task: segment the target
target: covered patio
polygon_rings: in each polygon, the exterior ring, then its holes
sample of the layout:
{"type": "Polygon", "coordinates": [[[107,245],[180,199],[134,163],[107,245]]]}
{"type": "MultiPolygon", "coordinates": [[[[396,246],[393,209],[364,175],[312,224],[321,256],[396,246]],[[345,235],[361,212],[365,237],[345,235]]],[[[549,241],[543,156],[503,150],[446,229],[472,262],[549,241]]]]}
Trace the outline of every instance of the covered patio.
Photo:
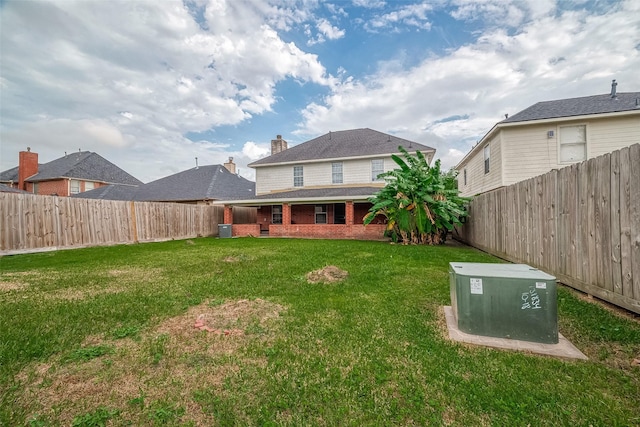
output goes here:
{"type": "Polygon", "coordinates": [[[224,224],[232,224],[232,236],[255,236],[344,239],[369,240],[386,240],[384,233],[386,226],[386,219],[381,216],[365,227],[362,220],[372,205],[367,199],[378,191],[379,187],[343,187],[337,188],[308,189],[284,192],[258,196],[253,199],[225,202],[224,207],[224,224]],[[254,224],[233,224],[233,206],[249,206],[257,208],[257,218],[254,224]]]}

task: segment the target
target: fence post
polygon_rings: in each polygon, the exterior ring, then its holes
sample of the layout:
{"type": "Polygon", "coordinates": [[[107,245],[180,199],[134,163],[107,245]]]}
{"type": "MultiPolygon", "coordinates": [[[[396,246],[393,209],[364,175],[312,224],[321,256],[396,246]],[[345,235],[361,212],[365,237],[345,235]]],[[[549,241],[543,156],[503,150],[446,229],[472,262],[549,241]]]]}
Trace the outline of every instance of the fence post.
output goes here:
{"type": "Polygon", "coordinates": [[[133,235],[132,237],[134,243],[138,243],[138,239],[137,226],[135,208],[135,203],[136,202],[132,201],[130,203],[131,219],[133,235]]]}

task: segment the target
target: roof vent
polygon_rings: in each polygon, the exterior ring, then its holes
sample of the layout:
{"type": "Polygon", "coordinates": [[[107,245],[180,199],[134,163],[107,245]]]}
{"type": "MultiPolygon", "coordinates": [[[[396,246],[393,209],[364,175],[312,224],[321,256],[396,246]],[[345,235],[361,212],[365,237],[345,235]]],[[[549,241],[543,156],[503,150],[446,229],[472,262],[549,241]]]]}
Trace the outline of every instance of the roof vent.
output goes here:
{"type": "Polygon", "coordinates": [[[616,90],[617,83],[615,79],[613,79],[611,85],[611,92],[610,97],[613,99],[617,99],[616,90]]]}
{"type": "Polygon", "coordinates": [[[195,169],[198,169],[198,159],[199,158],[195,157],[195,165],[196,163],[195,169]]]}

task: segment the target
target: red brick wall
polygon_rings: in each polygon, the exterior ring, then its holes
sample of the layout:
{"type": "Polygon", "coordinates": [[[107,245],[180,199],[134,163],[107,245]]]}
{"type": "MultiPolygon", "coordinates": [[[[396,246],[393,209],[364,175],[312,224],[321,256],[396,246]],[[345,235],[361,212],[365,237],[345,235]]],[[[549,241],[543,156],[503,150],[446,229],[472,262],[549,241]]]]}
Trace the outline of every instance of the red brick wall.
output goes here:
{"type": "Polygon", "coordinates": [[[256,237],[260,236],[260,224],[232,224],[232,236],[251,236],[256,237]]]}
{"type": "Polygon", "coordinates": [[[285,237],[306,238],[341,239],[370,240],[388,240],[383,236],[387,225],[381,224],[371,224],[367,226],[359,225],[309,224],[294,224],[290,225],[270,225],[269,232],[269,237],[285,237]]]}
{"type": "MultiPolygon", "coordinates": [[[[315,205],[293,205],[291,211],[292,211],[291,218],[292,223],[297,224],[315,224],[315,205]]],[[[334,204],[327,204],[327,224],[334,224],[334,204]]]]}
{"type": "Polygon", "coordinates": [[[59,196],[69,196],[69,182],[65,178],[60,180],[44,181],[37,183],[38,189],[38,195],[52,195],[56,194],[59,196]]]}
{"type": "Polygon", "coordinates": [[[36,174],[38,171],[38,154],[28,151],[20,151],[19,154],[18,184],[19,189],[28,191],[25,187],[25,179],[31,176],[36,174]]]}

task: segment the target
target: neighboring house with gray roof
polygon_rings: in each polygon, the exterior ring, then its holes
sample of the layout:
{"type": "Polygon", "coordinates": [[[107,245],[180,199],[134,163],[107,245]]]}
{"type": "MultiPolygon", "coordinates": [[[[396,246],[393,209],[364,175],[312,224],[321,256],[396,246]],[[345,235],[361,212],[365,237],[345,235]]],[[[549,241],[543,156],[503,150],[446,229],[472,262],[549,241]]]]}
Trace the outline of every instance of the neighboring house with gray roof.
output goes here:
{"type": "Polygon", "coordinates": [[[27,192],[7,185],[5,184],[0,184],[0,193],[14,193],[31,194],[27,192]]]}
{"type": "Polygon", "coordinates": [[[230,200],[252,198],[255,194],[255,183],[246,179],[235,173],[235,165],[231,157],[228,162],[223,165],[206,165],[193,168],[144,184],[134,187],[115,185],[103,187],[87,192],[76,195],[75,197],[114,200],[169,202],[199,204],[209,204],[217,200],[230,200]]]}
{"type": "Polygon", "coordinates": [[[422,144],[370,129],[355,129],[328,133],[290,148],[279,134],[271,143],[271,155],[248,165],[256,170],[256,196],[250,199],[226,202],[225,222],[230,218],[230,209],[234,206],[257,206],[257,224],[233,224],[233,235],[257,235],[359,239],[379,239],[383,237],[385,225],[381,218],[365,228],[362,220],[372,205],[367,200],[386,185],[379,175],[397,167],[391,156],[401,154],[397,147],[401,146],[410,152],[421,151],[429,163],[433,159],[435,149],[422,144]]]}
{"type": "Polygon", "coordinates": [[[46,195],[68,196],[112,184],[117,184],[127,186],[136,186],[142,184],[142,182],[96,153],[85,151],[71,153],[47,163],[38,164],[38,154],[28,149],[19,153],[19,166],[0,173],[0,183],[35,194],[46,195]]]}
{"type": "Polygon", "coordinates": [[[617,83],[613,80],[610,94],[539,102],[496,124],[455,167],[458,172],[458,185],[462,196],[470,196],[486,192],[524,180],[640,142],[640,92],[617,93],[617,83]]]}

